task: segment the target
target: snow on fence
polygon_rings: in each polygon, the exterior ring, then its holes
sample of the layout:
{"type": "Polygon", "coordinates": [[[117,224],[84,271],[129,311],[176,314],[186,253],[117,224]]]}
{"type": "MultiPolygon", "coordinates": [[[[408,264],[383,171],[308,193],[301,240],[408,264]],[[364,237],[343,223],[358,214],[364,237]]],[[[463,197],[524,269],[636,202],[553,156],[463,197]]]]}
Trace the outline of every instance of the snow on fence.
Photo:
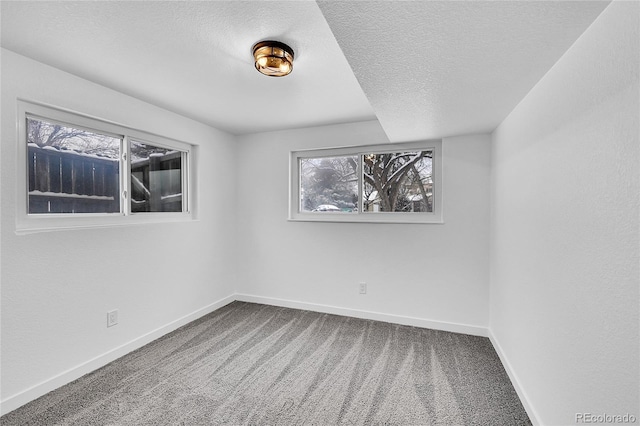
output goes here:
{"type": "MultiPolygon", "coordinates": [[[[119,160],[111,158],[48,147],[40,147],[35,144],[28,145],[29,200],[29,213],[115,213],[120,212],[119,160]]],[[[132,163],[132,212],[154,211],[182,211],[180,163],[180,153],[171,152],[164,155],[152,154],[150,158],[132,163]],[[150,173],[156,170],[169,173],[150,173]]]]}
{"type": "Polygon", "coordinates": [[[28,148],[29,198],[29,213],[92,213],[119,212],[119,163],[117,159],[113,159],[80,153],[70,150],[61,150],[50,147],[40,147],[34,144],[29,144],[28,148]]]}

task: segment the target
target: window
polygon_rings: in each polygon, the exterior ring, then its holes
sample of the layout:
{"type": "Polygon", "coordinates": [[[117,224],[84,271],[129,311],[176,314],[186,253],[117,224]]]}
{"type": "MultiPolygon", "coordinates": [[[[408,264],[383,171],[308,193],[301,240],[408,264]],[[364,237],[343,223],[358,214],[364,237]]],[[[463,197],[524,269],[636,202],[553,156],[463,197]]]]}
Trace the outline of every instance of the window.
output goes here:
{"type": "Polygon", "coordinates": [[[95,213],[120,213],[120,162],[122,137],[97,133],[37,118],[27,115],[26,120],[27,124],[28,202],[28,214],[95,213]]]}
{"type": "Polygon", "coordinates": [[[358,156],[343,156],[336,157],[300,158],[300,189],[300,211],[305,212],[353,212],[357,210],[358,202],[358,156]]]}
{"type": "Polygon", "coordinates": [[[24,201],[18,203],[17,230],[26,232],[64,228],[87,227],[172,220],[190,219],[189,188],[190,176],[188,166],[192,149],[191,145],[88,117],[32,103],[19,102],[19,168],[24,170],[25,181],[18,184],[25,194],[24,201]]]}
{"type": "Polygon", "coordinates": [[[377,146],[367,146],[306,151],[295,151],[291,153],[291,173],[290,220],[317,221],[414,223],[442,223],[441,158],[441,140],[417,143],[377,146]]]}
{"type": "Polygon", "coordinates": [[[410,151],[375,153],[362,154],[364,194],[362,199],[364,212],[433,212],[433,149],[426,149],[419,151],[410,151]]]}
{"type": "Polygon", "coordinates": [[[183,212],[183,205],[182,158],[184,153],[178,150],[165,148],[132,140],[130,144],[131,160],[131,212],[183,212]]]}

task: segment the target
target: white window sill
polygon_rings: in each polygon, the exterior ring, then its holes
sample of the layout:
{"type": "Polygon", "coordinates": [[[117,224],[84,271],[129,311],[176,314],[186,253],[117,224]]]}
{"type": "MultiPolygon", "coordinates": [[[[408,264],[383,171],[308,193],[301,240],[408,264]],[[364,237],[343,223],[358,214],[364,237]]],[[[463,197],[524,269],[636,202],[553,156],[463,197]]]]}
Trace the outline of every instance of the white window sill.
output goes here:
{"type": "Polygon", "coordinates": [[[433,213],[384,213],[380,212],[372,213],[355,213],[324,212],[320,213],[299,213],[288,218],[289,221],[296,222],[334,222],[357,223],[380,223],[403,224],[444,224],[443,218],[433,213]]]}
{"type": "Polygon", "coordinates": [[[28,215],[17,222],[15,233],[18,235],[23,235],[47,232],[85,229],[108,228],[151,224],[185,222],[194,222],[199,221],[189,213],[135,213],[137,214],[127,216],[120,214],[85,214],[65,215],[62,217],[43,214],[44,215],[28,215]]]}

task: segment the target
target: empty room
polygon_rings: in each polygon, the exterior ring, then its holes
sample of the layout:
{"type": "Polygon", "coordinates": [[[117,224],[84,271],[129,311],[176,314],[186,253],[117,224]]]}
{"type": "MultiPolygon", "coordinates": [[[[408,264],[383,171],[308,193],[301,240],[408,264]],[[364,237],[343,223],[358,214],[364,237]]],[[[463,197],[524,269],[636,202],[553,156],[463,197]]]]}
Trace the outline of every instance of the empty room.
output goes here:
{"type": "Polygon", "coordinates": [[[630,1],[1,1],[0,425],[559,425],[640,423],[640,2],[630,1]]]}

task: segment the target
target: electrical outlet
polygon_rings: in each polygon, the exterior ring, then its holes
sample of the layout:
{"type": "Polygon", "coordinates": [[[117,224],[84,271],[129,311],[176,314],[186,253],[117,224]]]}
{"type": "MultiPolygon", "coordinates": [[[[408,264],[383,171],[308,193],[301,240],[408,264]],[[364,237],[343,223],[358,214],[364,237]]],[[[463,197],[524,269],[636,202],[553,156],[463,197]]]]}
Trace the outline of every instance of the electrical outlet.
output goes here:
{"type": "Polygon", "coordinates": [[[359,293],[362,294],[366,294],[367,292],[367,286],[366,282],[360,282],[359,285],[359,293]]]}
{"type": "Polygon", "coordinates": [[[107,327],[111,327],[117,325],[118,323],[118,310],[116,309],[117,310],[108,311],[107,314],[107,327]]]}

